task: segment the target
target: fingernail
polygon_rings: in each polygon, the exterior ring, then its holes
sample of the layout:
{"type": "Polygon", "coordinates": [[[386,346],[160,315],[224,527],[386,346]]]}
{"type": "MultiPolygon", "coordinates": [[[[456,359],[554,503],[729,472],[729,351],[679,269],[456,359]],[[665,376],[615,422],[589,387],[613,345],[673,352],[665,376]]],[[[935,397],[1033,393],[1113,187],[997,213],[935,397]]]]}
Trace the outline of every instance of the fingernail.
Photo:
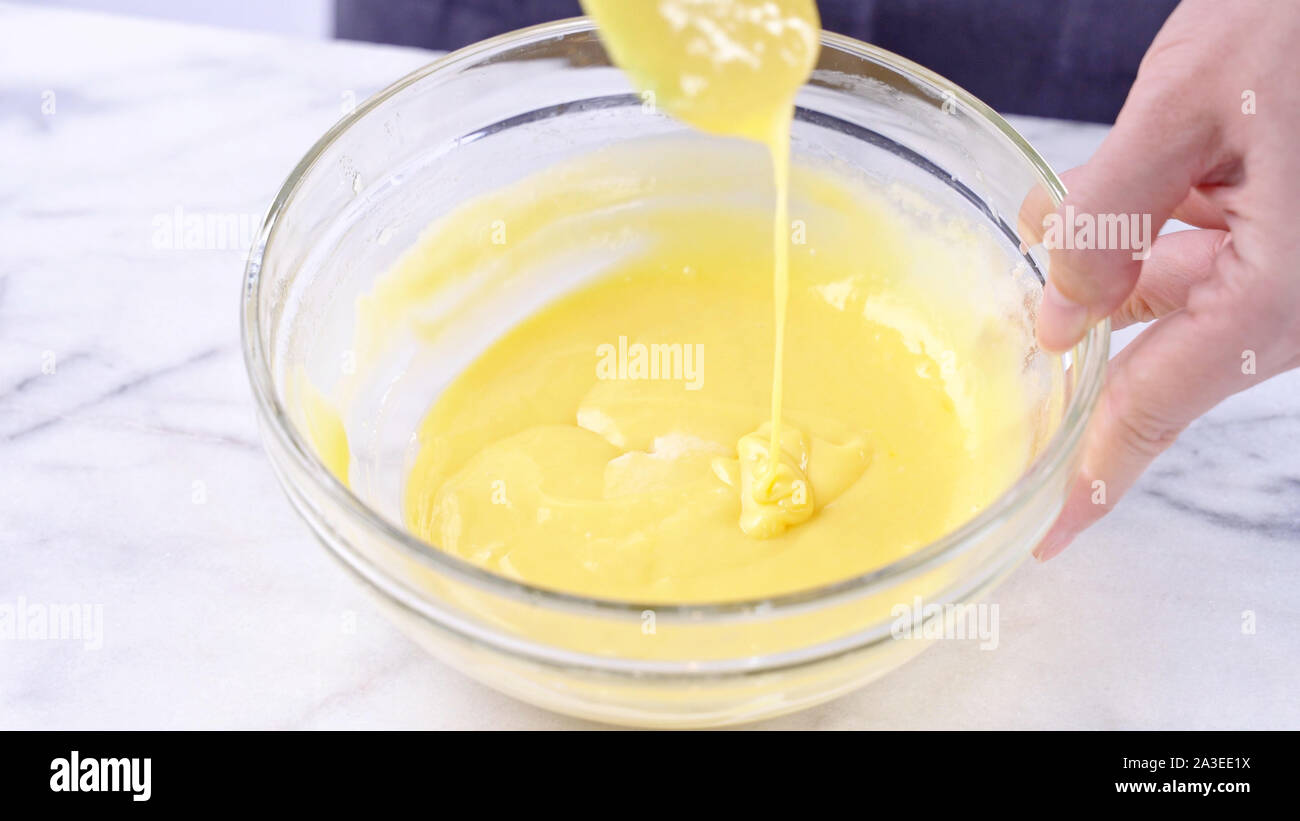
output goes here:
{"type": "Polygon", "coordinates": [[[1067,350],[1080,340],[1088,326],[1089,313],[1087,307],[1073,302],[1066,297],[1049,281],[1044,290],[1044,294],[1037,321],[1037,334],[1039,342],[1046,349],[1056,351],[1067,350]]]}
{"type": "Polygon", "coordinates": [[[1078,534],[1063,528],[1054,527],[1032,552],[1033,557],[1040,563],[1048,561],[1063,552],[1078,534]]]}

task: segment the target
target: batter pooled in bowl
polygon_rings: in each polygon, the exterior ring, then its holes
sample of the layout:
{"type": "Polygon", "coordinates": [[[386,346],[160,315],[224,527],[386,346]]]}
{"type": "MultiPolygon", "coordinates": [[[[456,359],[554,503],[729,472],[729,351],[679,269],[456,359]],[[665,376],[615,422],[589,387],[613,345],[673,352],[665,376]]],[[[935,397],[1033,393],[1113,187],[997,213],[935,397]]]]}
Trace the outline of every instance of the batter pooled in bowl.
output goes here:
{"type": "Polygon", "coordinates": [[[1035,450],[1023,369],[1029,344],[1022,303],[1004,253],[988,232],[941,213],[905,189],[888,196],[810,168],[789,176],[788,142],[793,96],[815,62],[817,19],[808,0],[758,4],[736,0],[623,4],[588,2],[613,55],[660,106],[695,126],[767,148],[771,185],[756,196],[744,146],[700,138],[622,146],[572,161],[463,206],[436,224],[360,304],[357,352],[368,362],[401,325],[437,341],[450,315],[492,298],[520,321],[479,353],[438,398],[417,432],[418,450],[403,493],[406,525],[433,545],[504,575],[538,586],[604,598],[658,603],[750,599],[823,585],[881,567],[957,527],[1007,487],[1035,450]],[[561,295],[521,312],[531,275],[548,270],[586,272],[561,295]]]}
{"type": "Polygon", "coordinates": [[[1020,291],[991,232],[935,212],[909,215],[901,202],[808,168],[795,173],[782,452],[806,479],[808,516],[778,534],[745,532],[746,459],[762,458],[769,422],[774,334],[770,196],[747,194],[754,166],[735,147],[698,138],[618,147],[555,169],[465,206],[432,228],[362,304],[363,327],[388,334],[406,316],[430,342],[443,337],[444,315],[420,319],[420,309],[478,280],[476,303],[447,305],[446,315],[500,310],[521,320],[478,355],[440,395],[422,424],[404,495],[406,526],[433,545],[509,577],[544,587],[606,598],[676,603],[751,598],[808,588],[866,572],[905,555],[966,521],[1014,480],[1035,448],[1023,365],[1029,344],[1020,291]],[[541,307],[529,305],[520,279],[541,268],[562,271],[578,257],[597,259],[598,274],[541,307]],[[493,225],[506,232],[505,243],[492,244],[493,225]]]}

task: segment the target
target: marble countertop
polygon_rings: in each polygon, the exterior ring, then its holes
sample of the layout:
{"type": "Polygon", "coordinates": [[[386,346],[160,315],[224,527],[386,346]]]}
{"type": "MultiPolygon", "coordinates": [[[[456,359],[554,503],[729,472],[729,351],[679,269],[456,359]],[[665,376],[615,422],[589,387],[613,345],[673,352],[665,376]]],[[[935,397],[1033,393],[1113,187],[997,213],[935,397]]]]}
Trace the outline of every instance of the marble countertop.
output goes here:
{"type": "MultiPolygon", "coordinates": [[[[243,249],[168,250],[155,240],[178,212],[237,215],[252,228],[293,164],[348,106],[432,58],[428,52],[370,45],[292,40],[232,31],[0,5],[0,511],[0,728],[549,728],[585,726],[492,692],[430,658],[385,621],[354,582],[319,547],[280,491],[259,443],[239,346],[237,306],[244,259],[243,249]],[[85,618],[79,639],[40,640],[12,628],[14,618],[54,604],[76,604],[85,618]]],[[[1300,372],[1232,398],[1190,428],[1116,511],[1056,561],[1022,566],[997,593],[1001,619],[998,650],[985,653],[973,642],[943,642],[890,676],[838,701],[759,726],[791,728],[1300,728],[1300,604],[1300,372]]],[[[1013,117],[1013,123],[1059,169],[1084,162],[1106,132],[1097,126],[1013,117]]]]}

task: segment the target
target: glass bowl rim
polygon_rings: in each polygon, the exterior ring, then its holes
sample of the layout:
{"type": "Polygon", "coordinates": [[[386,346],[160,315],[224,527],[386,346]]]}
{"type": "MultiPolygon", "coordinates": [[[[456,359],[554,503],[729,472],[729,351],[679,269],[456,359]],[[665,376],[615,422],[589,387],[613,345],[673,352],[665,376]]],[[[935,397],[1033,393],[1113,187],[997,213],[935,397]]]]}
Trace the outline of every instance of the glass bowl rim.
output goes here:
{"type": "MultiPolygon", "coordinates": [[[[954,558],[974,544],[979,534],[1003,521],[1048,476],[1059,470],[1077,448],[1100,394],[1109,352],[1110,320],[1095,325],[1071,352],[1078,379],[1057,429],[1044,448],[1018,479],[971,519],[910,554],[872,571],[816,587],[757,599],[679,604],[593,597],[518,582],[468,562],[418,538],[374,510],[334,476],[302,436],[277,397],[268,355],[262,343],[259,303],[262,263],[283,214],[288,210],[305,177],[334,142],[363,117],[414,84],[436,74],[452,74],[482,58],[545,40],[593,32],[595,27],[588,17],[574,17],[511,31],[446,54],[413,71],[366,99],[332,126],[302,157],[276,193],[248,255],[241,296],[241,340],[245,365],[263,427],[326,498],[421,564],[485,591],[532,604],[546,604],[556,609],[624,616],[653,611],[657,617],[696,622],[709,617],[725,619],[760,612],[768,616],[859,597],[954,558]]],[[[856,39],[822,30],[821,45],[886,68],[945,93],[1000,132],[1030,166],[1057,205],[1067,193],[1063,183],[1037,151],[997,113],[967,91],[926,68],[893,53],[856,39]]]]}

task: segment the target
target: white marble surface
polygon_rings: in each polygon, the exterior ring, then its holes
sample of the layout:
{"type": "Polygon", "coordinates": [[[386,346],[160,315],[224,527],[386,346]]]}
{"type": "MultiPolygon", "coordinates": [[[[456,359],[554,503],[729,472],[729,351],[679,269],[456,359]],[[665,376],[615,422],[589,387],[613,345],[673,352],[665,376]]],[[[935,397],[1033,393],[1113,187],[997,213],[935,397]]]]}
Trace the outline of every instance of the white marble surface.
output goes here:
{"type": "MultiPolygon", "coordinates": [[[[237,341],[242,250],[167,250],[155,248],[156,217],[173,213],[238,214],[255,224],[285,174],[354,94],[358,100],[430,58],[427,52],[300,40],[0,5],[0,547],[0,607],[57,603],[102,605],[102,648],[71,640],[0,640],[0,728],[571,727],[581,724],[499,696],[427,657],[385,622],[290,510],[260,449],[237,341]]],[[[1228,401],[1190,429],[1116,512],[1057,561],[1024,566],[996,595],[1001,615],[1000,647],[989,653],[968,642],[945,642],[889,677],[845,699],[761,726],[833,728],[1015,728],[1300,727],[1300,605],[1300,376],[1293,374],[1228,401]],[[1242,632],[1244,611],[1254,613],[1255,633],[1242,632]]],[[[1085,161],[1105,132],[1100,127],[1019,119],[1014,122],[1058,169],[1085,161]]]]}

